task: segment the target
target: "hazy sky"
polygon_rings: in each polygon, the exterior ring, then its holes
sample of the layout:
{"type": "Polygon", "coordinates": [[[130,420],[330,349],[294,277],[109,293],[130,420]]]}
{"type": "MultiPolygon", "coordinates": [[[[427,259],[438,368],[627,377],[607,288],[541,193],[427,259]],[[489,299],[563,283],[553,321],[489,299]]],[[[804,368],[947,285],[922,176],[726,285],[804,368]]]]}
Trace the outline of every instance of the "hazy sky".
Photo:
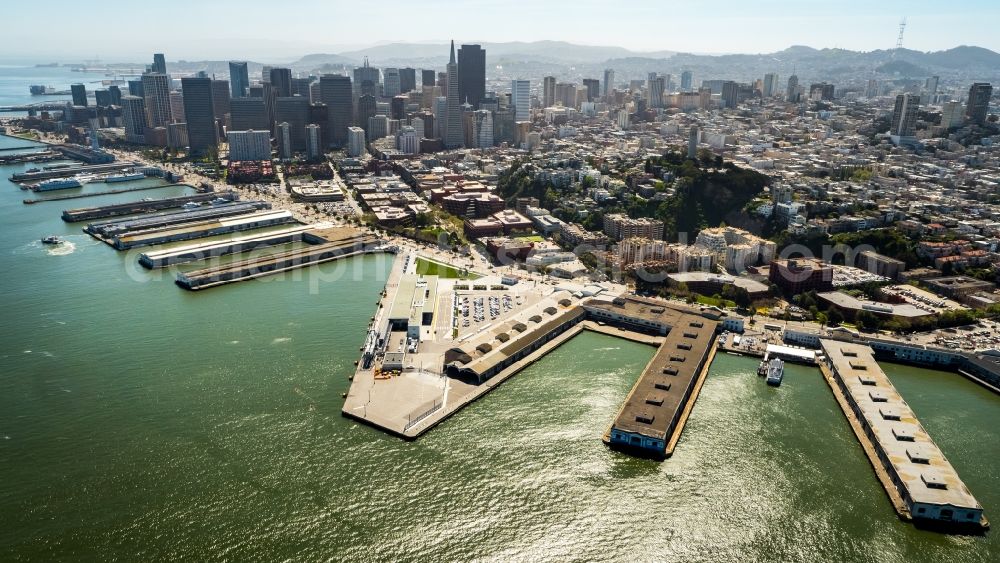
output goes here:
{"type": "Polygon", "coordinates": [[[594,45],[616,45],[639,51],[670,50],[704,53],[753,53],[777,51],[793,44],[866,50],[894,47],[901,17],[908,17],[904,46],[919,50],[941,50],[966,43],[1000,51],[997,24],[1000,19],[1000,0],[903,1],[899,0],[678,0],[476,0],[456,1],[434,0],[153,0],[45,1],[41,10],[35,1],[3,1],[3,32],[0,36],[0,62],[55,60],[70,62],[97,57],[105,61],[145,61],[153,51],[166,53],[168,60],[245,58],[264,62],[290,60],[311,52],[338,52],[381,42],[437,42],[453,37],[458,41],[531,41],[547,39],[594,45]]]}

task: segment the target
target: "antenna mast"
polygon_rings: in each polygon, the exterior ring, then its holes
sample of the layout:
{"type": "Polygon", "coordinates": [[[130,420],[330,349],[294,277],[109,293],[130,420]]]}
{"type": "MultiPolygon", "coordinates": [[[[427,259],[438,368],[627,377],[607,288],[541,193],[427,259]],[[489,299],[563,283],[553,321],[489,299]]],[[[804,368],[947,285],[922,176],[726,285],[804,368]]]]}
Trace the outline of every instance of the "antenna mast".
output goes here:
{"type": "Polygon", "coordinates": [[[894,51],[892,56],[895,57],[898,51],[903,48],[903,41],[904,33],[906,25],[906,17],[903,17],[899,25],[899,32],[897,40],[894,51]]]}

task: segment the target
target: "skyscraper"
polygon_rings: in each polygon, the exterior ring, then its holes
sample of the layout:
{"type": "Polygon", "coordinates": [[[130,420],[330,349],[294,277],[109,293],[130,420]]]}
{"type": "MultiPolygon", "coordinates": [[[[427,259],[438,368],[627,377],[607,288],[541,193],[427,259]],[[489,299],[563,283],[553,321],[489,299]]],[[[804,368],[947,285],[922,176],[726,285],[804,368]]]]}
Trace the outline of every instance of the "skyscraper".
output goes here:
{"type": "Polygon", "coordinates": [[[351,124],[353,113],[353,91],[350,77],[339,75],[323,75],[320,79],[320,95],[322,103],[326,104],[328,113],[328,127],[331,146],[342,147],[347,141],[347,129],[351,124]]]}
{"type": "Polygon", "coordinates": [[[120,87],[117,85],[111,85],[107,88],[111,98],[111,105],[120,106],[122,105],[121,98],[122,100],[122,95],[120,87]]]}
{"type": "Polygon", "coordinates": [[[583,79],[583,85],[587,92],[587,101],[592,102],[597,100],[601,96],[600,91],[601,88],[599,79],[587,79],[583,79]]]}
{"type": "Polygon", "coordinates": [[[229,81],[212,79],[212,89],[213,109],[215,117],[220,120],[224,120],[226,115],[230,113],[230,85],[229,81]]]}
{"type": "Polygon", "coordinates": [[[947,101],[942,106],[942,111],[941,126],[947,129],[961,126],[964,119],[964,109],[961,103],[957,101],[947,101]]]}
{"type": "Polygon", "coordinates": [[[353,72],[353,94],[355,99],[365,94],[370,94],[376,96],[380,95],[379,89],[380,81],[380,73],[378,68],[370,67],[366,56],[362,67],[355,68],[353,72]]]}
{"type": "Polygon", "coordinates": [[[186,77],[181,79],[182,89],[184,96],[184,106],[190,150],[190,155],[202,155],[217,148],[218,140],[213,103],[212,80],[206,77],[186,77]]]}
{"type": "MultiPolygon", "coordinates": [[[[543,107],[550,107],[555,104],[556,94],[556,78],[553,76],[547,76],[543,78],[543,107]]],[[[605,76],[607,76],[607,71],[605,71],[605,76]]]]}
{"type": "Polygon", "coordinates": [[[243,62],[230,61],[229,66],[231,93],[231,98],[241,98],[246,96],[250,84],[249,79],[247,63],[243,62]]]}
{"type": "Polygon", "coordinates": [[[648,77],[648,84],[650,107],[655,108],[660,108],[664,107],[665,78],[654,73],[650,73],[648,77]]]}
{"type": "Polygon", "coordinates": [[[471,44],[469,45],[462,45],[458,52],[457,63],[457,72],[459,103],[463,104],[467,102],[472,105],[474,109],[478,109],[480,102],[485,95],[485,52],[480,45],[471,44]]]}
{"type": "Polygon", "coordinates": [[[898,95],[895,102],[890,133],[892,136],[905,137],[912,137],[915,132],[916,119],[921,97],[907,93],[898,95]]]}
{"type": "Polygon", "coordinates": [[[774,73],[767,73],[764,77],[763,83],[762,96],[766,98],[773,97],[778,90],[778,76],[774,73]]]}
{"type": "Polygon", "coordinates": [[[170,117],[170,123],[184,123],[186,118],[185,115],[183,95],[182,91],[169,91],[170,117]]]}
{"type": "Polygon", "coordinates": [[[514,109],[515,121],[530,121],[530,82],[527,80],[512,80],[511,85],[511,105],[514,109]]]}
{"type": "Polygon", "coordinates": [[[376,107],[377,101],[374,95],[368,94],[364,94],[358,98],[358,106],[357,111],[358,117],[357,121],[361,127],[367,129],[369,123],[368,119],[376,115],[376,107]]]}
{"type": "Polygon", "coordinates": [[[164,54],[160,53],[153,54],[153,64],[150,70],[154,73],[167,74],[166,67],[165,58],[164,54]]]}
{"type": "Polygon", "coordinates": [[[606,98],[611,95],[614,88],[615,75],[615,71],[612,69],[605,69],[604,74],[603,86],[602,95],[606,98]]]}
{"type": "Polygon", "coordinates": [[[143,99],[137,96],[130,96],[122,96],[122,114],[125,132],[125,140],[130,143],[144,143],[144,134],[147,124],[145,107],[143,99]]]}
{"type": "Polygon", "coordinates": [[[400,93],[407,93],[416,89],[416,69],[408,67],[399,69],[400,93]]]}
{"type": "Polygon", "coordinates": [[[271,154],[270,132],[265,130],[248,130],[242,131],[234,130],[227,133],[229,148],[228,160],[233,161],[257,161],[270,160],[271,154]]]}
{"type": "Polygon", "coordinates": [[[939,76],[930,76],[925,81],[925,90],[924,95],[927,96],[923,99],[929,103],[934,103],[937,93],[939,82],[939,76]]]}
{"type": "Polygon", "coordinates": [[[85,85],[81,83],[71,85],[72,102],[74,106],[81,106],[86,107],[88,103],[85,85]]]}
{"type": "Polygon", "coordinates": [[[144,92],[141,79],[137,80],[129,80],[128,85],[129,95],[136,96],[142,98],[144,97],[144,92]]]}
{"type": "Polygon", "coordinates": [[[322,136],[320,126],[314,124],[310,124],[305,127],[306,152],[309,159],[317,159],[321,157],[323,152],[322,136]]]}
{"type": "Polygon", "coordinates": [[[797,75],[793,74],[789,78],[787,83],[786,94],[786,101],[791,102],[799,102],[798,95],[798,79],[797,75]]]}
{"type": "Polygon", "coordinates": [[[421,84],[423,87],[436,85],[436,72],[432,69],[425,69],[421,71],[421,75],[422,79],[421,84]]]}
{"type": "Polygon", "coordinates": [[[459,81],[459,70],[455,55],[454,41],[451,41],[450,61],[446,67],[448,83],[447,96],[447,104],[443,136],[444,146],[449,149],[462,147],[463,143],[463,133],[459,81]]]}
{"type": "Polygon", "coordinates": [[[390,67],[383,70],[384,80],[383,97],[393,98],[401,93],[401,83],[399,69],[390,67]]]}
{"type": "Polygon", "coordinates": [[[145,103],[148,119],[148,124],[150,128],[165,127],[171,120],[169,93],[169,77],[161,73],[146,73],[141,77],[145,103]]]}
{"type": "Polygon", "coordinates": [[[680,87],[681,91],[688,92],[692,90],[693,82],[693,74],[690,70],[686,70],[681,72],[680,87]]]}
{"type": "Polygon", "coordinates": [[[235,98],[230,101],[230,129],[235,131],[256,130],[266,130],[270,134],[270,128],[263,98],[259,98],[243,97],[244,98],[235,98]]]}
{"type": "Polygon", "coordinates": [[[292,95],[292,83],[291,70],[287,68],[272,68],[269,73],[271,85],[274,89],[274,97],[288,97],[292,95]]]}
{"type": "Polygon", "coordinates": [[[304,151],[306,147],[305,127],[309,118],[309,99],[302,96],[278,97],[275,104],[275,120],[279,123],[288,123],[290,128],[291,151],[297,152],[304,151]]]}
{"type": "Polygon", "coordinates": [[[970,121],[980,125],[985,123],[988,110],[989,101],[992,94],[992,87],[990,83],[974,83],[970,86],[966,108],[966,115],[970,121]]]}
{"type": "Polygon", "coordinates": [[[366,135],[365,130],[359,127],[350,127],[348,130],[348,134],[347,155],[353,157],[359,157],[365,155],[365,139],[366,135]]]}

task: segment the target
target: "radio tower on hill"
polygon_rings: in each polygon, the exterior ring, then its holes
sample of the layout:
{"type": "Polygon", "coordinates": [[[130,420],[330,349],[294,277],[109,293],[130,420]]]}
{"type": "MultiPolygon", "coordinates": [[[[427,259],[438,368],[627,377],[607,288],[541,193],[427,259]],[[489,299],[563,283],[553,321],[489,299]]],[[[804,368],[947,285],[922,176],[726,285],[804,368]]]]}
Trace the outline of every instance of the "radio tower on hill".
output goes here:
{"type": "Polygon", "coordinates": [[[906,25],[906,19],[904,16],[899,25],[899,32],[896,44],[892,56],[894,58],[898,52],[903,46],[903,41],[904,33],[906,25]]]}

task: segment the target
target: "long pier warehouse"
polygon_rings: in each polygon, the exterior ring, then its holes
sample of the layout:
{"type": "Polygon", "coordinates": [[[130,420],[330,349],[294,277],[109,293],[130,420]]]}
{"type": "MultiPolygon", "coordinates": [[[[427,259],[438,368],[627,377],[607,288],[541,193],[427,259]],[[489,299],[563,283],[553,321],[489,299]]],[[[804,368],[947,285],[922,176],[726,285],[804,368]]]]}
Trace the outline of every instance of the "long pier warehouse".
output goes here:
{"type": "Polygon", "coordinates": [[[872,350],[867,345],[822,339],[821,344],[825,357],[821,367],[885,488],[900,515],[905,519],[965,525],[975,528],[985,528],[988,524],[983,515],[983,509],[959,477],[956,471],[922,426],[873,357],[872,350]]]}

